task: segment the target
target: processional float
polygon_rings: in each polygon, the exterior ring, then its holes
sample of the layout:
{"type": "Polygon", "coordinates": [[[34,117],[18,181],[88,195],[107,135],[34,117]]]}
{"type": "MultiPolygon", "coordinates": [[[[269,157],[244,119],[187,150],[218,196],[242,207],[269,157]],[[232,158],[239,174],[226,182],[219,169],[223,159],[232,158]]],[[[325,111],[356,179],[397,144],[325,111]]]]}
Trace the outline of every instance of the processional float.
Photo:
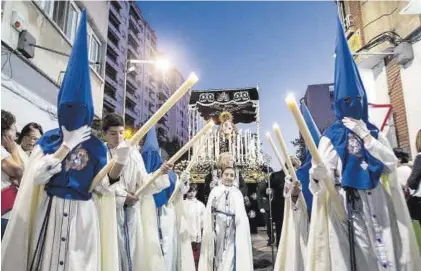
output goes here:
{"type": "Polygon", "coordinates": [[[261,181],[265,176],[261,170],[263,164],[263,157],[260,144],[260,131],[259,100],[258,87],[251,88],[227,89],[199,91],[193,91],[191,95],[188,114],[189,120],[189,138],[192,138],[208,121],[212,120],[219,127],[210,132],[199,140],[189,152],[188,160],[182,161],[177,169],[181,172],[190,164],[191,172],[192,182],[197,183],[203,183],[207,174],[214,171],[219,155],[225,152],[230,152],[233,156],[237,170],[240,170],[246,183],[255,183],[261,181]]]}

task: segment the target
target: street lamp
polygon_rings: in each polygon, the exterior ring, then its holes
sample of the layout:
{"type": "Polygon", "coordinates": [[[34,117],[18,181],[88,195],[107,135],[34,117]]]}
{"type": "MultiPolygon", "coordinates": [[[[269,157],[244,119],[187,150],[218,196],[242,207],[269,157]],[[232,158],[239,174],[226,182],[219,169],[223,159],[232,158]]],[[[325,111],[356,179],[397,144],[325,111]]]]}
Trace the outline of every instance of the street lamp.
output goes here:
{"type": "Polygon", "coordinates": [[[165,59],[161,58],[156,60],[146,60],[130,59],[126,60],[124,72],[124,77],[123,98],[123,111],[122,113],[123,121],[125,121],[126,107],[127,82],[127,75],[131,72],[135,70],[135,66],[131,66],[129,67],[130,64],[150,64],[155,65],[155,67],[163,72],[166,72],[171,66],[170,60],[165,59]]]}

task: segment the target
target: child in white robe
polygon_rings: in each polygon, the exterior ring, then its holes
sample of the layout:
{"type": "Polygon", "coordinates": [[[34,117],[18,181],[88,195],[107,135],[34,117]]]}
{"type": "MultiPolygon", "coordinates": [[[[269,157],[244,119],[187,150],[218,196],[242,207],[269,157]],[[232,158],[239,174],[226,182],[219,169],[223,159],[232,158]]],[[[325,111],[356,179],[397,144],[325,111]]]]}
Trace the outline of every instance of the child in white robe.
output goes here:
{"type": "Polygon", "coordinates": [[[222,175],[220,184],[212,190],[207,203],[200,259],[199,260],[199,271],[208,271],[212,270],[223,271],[249,271],[253,270],[253,264],[252,249],[248,217],[245,209],[243,197],[239,189],[234,186],[235,174],[232,163],[228,163],[222,169],[222,175]]]}
{"type": "Polygon", "coordinates": [[[285,199],[284,212],[284,217],[282,231],[277,254],[274,271],[305,271],[305,261],[306,249],[308,238],[308,228],[309,224],[307,208],[301,188],[301,184],[298,182],[293,184],[290,176],[286,176],[285,181],[284,195],[285,199]]]}
{"type": "Polygon", "coordinates": [[[204,215],[206,207],[203,203],[196,198],[197,192],[197,185],[191,185],[184,203],[187,215],[188,215],[188,222],[191,228],[190,239],[193,251],[196,266],[198,265],[200,253],[200,248],[202,240],[202,234],[204,223],[204,215]]]}

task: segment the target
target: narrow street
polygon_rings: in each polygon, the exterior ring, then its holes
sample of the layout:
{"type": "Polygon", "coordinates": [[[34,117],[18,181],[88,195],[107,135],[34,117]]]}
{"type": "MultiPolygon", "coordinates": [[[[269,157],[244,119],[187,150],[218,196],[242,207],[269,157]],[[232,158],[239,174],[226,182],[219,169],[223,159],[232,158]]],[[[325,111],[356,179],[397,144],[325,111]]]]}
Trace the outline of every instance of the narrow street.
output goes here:
{"type": "MultiPolygon", "coordinates": [[[[272,256],[271,247],[267,246],[268,238],[266,232],[266,227],[258,227],[258,234],[253,234],[251,235],[253,247],[253,260],[254,270],[267,271],[273,271],[272,264],[272,256]]],[[[276,248],[274,245],[274,260],[276,257],[276,248]]]]}
{"type": "Polygon", "coordinates": [[[1,245],[0,271],[92,271],[262,271],[421,270],[421,0],[340,0],[226,1],[42,0],[4,0],[0,2],[1,38],[1,150],[1,245]]]}

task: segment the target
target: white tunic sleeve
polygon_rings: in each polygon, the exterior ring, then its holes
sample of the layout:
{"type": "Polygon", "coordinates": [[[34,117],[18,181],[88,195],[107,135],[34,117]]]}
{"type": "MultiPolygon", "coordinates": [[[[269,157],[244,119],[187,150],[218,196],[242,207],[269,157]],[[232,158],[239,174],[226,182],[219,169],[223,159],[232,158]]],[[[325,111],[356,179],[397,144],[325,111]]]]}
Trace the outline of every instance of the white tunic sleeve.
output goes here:
{"type": "Polygon", "coordinates": [[[121,181],[120,181],[113,185],[113,189],[115,193],[116,204],[118,208],[124,206],[128,192],[126,190],[123,182],[121,181]]]}
{"type": "MultiPolygon", "coordinates": [[[[166,174],[162,175],[156,179],[154,183],[151,184],[141,193],[146,194],[153,194],[157,193],[166,188],[170,185],[169,178],[170,177],[166,174]]],[[[139,165],[137,165],[137,184],[140,188],[143,184],[147,183],[150,179],[152,174],[148,174],[146,171],[144,163],[142,158],[139,152],[134,152],[137,160],[139,161],[139,165]]]]}
{"type": "Polygon", "coordinates": [[[385,144],[386,139],[384,137],[382,133],[379,133],[379,139],[372,138],[370,143],[369,145],[365,144],[365,147],[370,153],[372,155],[377,159],[381,161],[385,166],[385,173],[388,173],[394,170],[397,165],[397,159],[393,152],[393,150],[385,144]]]}
{"type": "MultiPolygon", "coordinates": [[[[334,147],[329,138],[322,136],[319,143],[318,150],[323,162],[327,169],[330,180],[336,181],[335,176],[341,176],[337,172],[339,168],[342,168],[341,164],[342,164],[336,151],[334,147]]],[[[309,188],[313,195],[319,193],[323,187],[321,181],[317,181],[310,175],[310,183],[309,188]]],[[[317,165],[313,159],[312,163],[312,167],[315,167],[317,165]]]]}

